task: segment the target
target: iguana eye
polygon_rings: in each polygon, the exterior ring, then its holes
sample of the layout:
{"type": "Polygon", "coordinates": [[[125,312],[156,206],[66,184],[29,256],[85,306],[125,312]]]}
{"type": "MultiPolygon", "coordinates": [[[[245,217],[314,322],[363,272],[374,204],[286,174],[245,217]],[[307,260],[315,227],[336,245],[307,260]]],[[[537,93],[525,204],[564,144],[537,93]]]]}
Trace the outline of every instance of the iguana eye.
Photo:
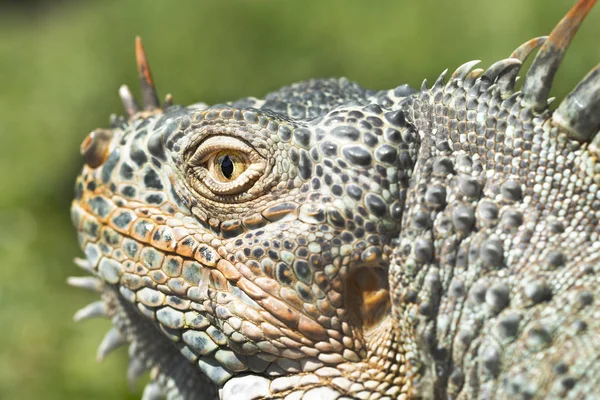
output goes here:
{"type": "Polygon", "coordinates": [[[241,140],[227,136],[214,136],[201,143],[189,159],[189,164],[192,174],[191,180],[197,190],[204,193],[204,187],[214,195],[232,195],[239,194],[251,187],[262,174],[266,165],[265,160],[250,146],[241,140]]]}
{"type": "Polygon", "coordinates": [[[211,157],[211,159],[207,162],[209,171],[213,178],[223,183],[231,182],[241,175],[247,168],[250,163],[248,161],[244,155],[234,151],[226,151],[228,150],[219,152],[211,157]]]}

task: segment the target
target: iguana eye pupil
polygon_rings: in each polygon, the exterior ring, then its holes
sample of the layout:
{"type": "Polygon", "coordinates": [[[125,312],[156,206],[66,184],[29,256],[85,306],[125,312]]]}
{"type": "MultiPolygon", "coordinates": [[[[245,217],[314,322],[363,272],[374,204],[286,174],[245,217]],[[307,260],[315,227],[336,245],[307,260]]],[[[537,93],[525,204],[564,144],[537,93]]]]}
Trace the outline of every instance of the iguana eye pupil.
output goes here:
{"type": "Polygon", "coordinates": [[[224,155],[224,156],[219,157],[218,162],[219,165],[222,173],[225,178],[230,179],[233,175],[234,169],[234,165],[231,159],[228,155],[224,155]]]}

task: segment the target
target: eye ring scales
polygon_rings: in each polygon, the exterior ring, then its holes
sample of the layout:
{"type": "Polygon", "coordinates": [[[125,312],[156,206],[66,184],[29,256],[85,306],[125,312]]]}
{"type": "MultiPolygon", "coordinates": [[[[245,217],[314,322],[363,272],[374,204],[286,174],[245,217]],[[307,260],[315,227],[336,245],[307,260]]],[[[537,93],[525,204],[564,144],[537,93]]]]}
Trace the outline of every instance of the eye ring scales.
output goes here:
{"type": "Polygon", "coordinates": [[[263,174],[266,167],[266,162],[252,147],[241,140],[230,136],[213,136],[203,141],[196,149],[188,161],[191,169],[192,183],[196,190],[203,192],[204,187],[215,196],[225,196],[238,195],[251,188],[254,184],[263,174]]]}

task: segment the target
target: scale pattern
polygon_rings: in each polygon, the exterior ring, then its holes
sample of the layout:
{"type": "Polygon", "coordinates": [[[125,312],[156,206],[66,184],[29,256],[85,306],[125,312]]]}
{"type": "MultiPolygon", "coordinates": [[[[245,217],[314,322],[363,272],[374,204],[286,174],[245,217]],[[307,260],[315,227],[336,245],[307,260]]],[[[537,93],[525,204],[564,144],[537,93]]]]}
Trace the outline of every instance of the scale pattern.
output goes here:
{"type": "Polygon", "coordinates": [[[600,67],[596,67],[555,110],[546,101],[554,73],[575,31],[595,1],[580,0],[549,36],[531,40],[485,71],[467,63],[417,91],[405,85],[382,91],[367,90],[346,79],[316,79],[287,86],[260,99],[251,97],[212,106],[200,103],[187,107],[158,102],[141,41],[136,41],[144,107],[138,107],[126,86],[120,92],[128,116],[111,118],[111,129],[95,129],[81,145],[85,165],[77,180],[71,213],[85,257],[75,261],[93,276],[69,278],[69,284],[101,293],[101,299],[76,312],[75,320],[106,316],[114,323],[97,351],[99,360],[120,345],[129,345],[130,364],[127,375],[132,386],[148,370],[152,379],[145,389],[143,399],[259,399],[354,399],[595,398],[600,396],[600,207],[600,67]],[[515,90],[516,77],[525,58],[541,46],[520,92],[515,90]]]}

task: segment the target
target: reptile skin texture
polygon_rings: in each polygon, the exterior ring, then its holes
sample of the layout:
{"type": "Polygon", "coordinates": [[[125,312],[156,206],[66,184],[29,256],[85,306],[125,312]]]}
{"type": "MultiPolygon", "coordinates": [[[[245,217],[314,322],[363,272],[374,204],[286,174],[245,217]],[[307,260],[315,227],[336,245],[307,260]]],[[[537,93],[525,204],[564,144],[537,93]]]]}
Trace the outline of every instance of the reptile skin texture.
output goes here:
{"type": "Polygon", "coordinates": [[[171,96],[159,103],[140,38],[135,42],[144,104],[139,107],[126,85],[120,91],[127,116],[111,118],[111,129],[95,129],[84,141],[81,149],[85,164],[77,180],[71,214],[85,258],[75,261],[92,276],[68,278],[71,285],[100,292],[101,299],[76,312],[75,321],[98,316],[110,317],[113,325],[98,349],[99,360],[119,346],[128,345],[130,360],[127,376],[132,385],[149,370],[150,378],[142,399],[559,399],[599,399],[600,391],[600,64],[558,105],[551,105],[548,96],[554,75],[573,36],[596,0],[579,0],[549,36],[532,39],[484,71],[469,62],[417,90],[404,85],[390,90],[370,91],[344,78],[310,80],[284,87],[260,99],[251,97],[223,104],[173,105],[171,96]],[[538,51],[529,70],[519,71],[526,57],[538,51]],[[523,75],[521,90],[514,87],[520,71],[523,75]]]}

